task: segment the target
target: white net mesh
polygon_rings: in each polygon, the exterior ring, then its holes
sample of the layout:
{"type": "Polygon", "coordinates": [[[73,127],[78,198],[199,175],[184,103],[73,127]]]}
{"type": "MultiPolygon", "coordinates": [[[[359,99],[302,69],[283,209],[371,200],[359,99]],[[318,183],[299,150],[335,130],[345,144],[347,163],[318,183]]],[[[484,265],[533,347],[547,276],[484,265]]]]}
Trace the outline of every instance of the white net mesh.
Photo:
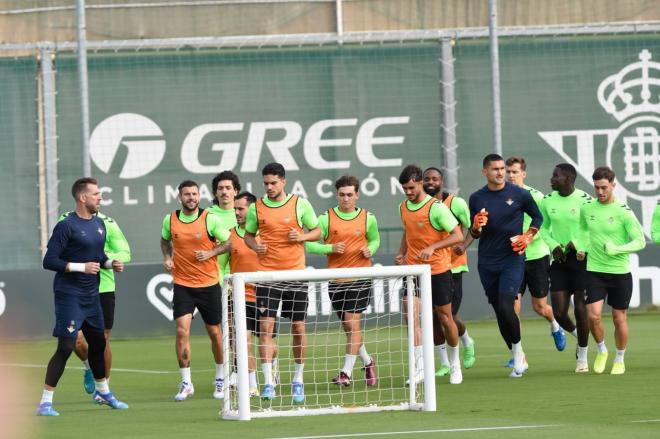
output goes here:
{"type": "MultiPolygon", "coordinates": [[[[236,337],[244,343],[253,359],[249,362],[249,389],[239,391],[235,385],[227,391],[224,412],[225,417],[238,410],[240,392],[251,391],[249,402],[251,416],[268,415],[284,415],[302,411],[307,413],[317,411],[323,413],[336,411],[410,409],[425,398],[422,383],[411,390],[408,386],[410,374],[409,362],[411,357],[419,363],[413,370],[421,369],[421,359],[409,354],[409,337],[406,323],[403,297],[408,288],[418,289],[419,282],[407,282],[406,276],[375,276],[367,279],[339,278],[328,281],[278,281],[256,282],[256,302],[246,302],[247,331],[256,328],[251,337],[251,346],[247,345],[247,337],[236,337]],[[289,318],[300,322],[304,315],[307,345],[302,373],[295,354],[300,355],[299,338],[295,337],[295,326],[289,318]],[[267,316],[274,324],[273,344],[277,346],[276,360],[272,360],[272,379],[267,380],[268,368],[264,370],[262,358],[268,364],[272,355],[263,348],[270,345],[267,316]],[[304,388],[304,401],[297,395],[293,383],[302,381],[304,388]],[[265,398],[264,389],[271,382],[274,387],[274,398],[265,398]],[[258,322],[250,321],[256,313],[258,322]]],[[[225,334],[228,369],[232,370],[229,382],[236,385],[237,344],[228,342],[231,335],[225,334]]],[[[237,333],[236,312],[230,312],[230,333],[237,333]]],[[[227,306],[233,311],[232,301],[227,300],[227,306]]]]}

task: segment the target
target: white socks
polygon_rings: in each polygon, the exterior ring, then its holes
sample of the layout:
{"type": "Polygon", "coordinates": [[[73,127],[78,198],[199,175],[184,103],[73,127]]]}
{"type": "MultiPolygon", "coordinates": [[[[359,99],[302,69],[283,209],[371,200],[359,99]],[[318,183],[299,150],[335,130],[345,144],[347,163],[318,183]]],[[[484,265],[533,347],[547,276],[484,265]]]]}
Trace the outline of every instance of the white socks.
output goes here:
{"type": "Polygon", "coordinates": [[[625,349],[621,350],[617,349],[616,352],[616,356],[614,360],[614,362],[623,363],[624,361],[625,349]]]}
{"type": "Polygon", "coordinates": [[[190,367],[186,367],[188,368],[180,368],[181,378],[182,376],[182,382],[185,382],[189,384],[191,383],[191,371],[190,367]]]}
{"type": "Polygon", "coordinates": [[[459,348],[458,345],[454,346],[455,347],[449,346],[447,344],[447,352],[449,359],[449,364],[453,366],[456,366],[460,368],[459,352],[459,348]]]}
{"type": "Polygon", "coordinates": [[[292,382],[296,382],[303,383],[303,381],[304,363],[301,364],[295,363],[295,371],[294,376],[292,382]]]}
{"type": "Polygon", "coordinates": [[[258,387],[257,379],[256,376],[256,372],[249,372],[249,386],[252,387],[258,387]]]}
{"type": "Polygon", "coordinates": [[[607,353],[608,351],[607,349],[604,341],[601,341],[603,342],[597,343],[597,349],[599,353],[607,353]]]}
{"type": "Polygon", "coordinates": [[[441,366],[449,366],[449,361],[447,351],[447,345],[448,344],[444,343],[443,344],[436,346],[436,351],[440,359],[440,362],[441,366]]]}
{"type": "Polygon", "coordinates": [[[264,384],[267,385],[271,385],[273,384],[272,371],[272,363],[262,363],[262,369],[264,377],[264,384]]]}
{"type": "Polygon", "coordinates": [[[224,365],[222,364],[217,364],[216,362],[215,367],[215,379],[218,380],[224,380],[224,365]]]}
{"type": "MultiPolygon", "coordinates": [[[[341,372],[343,372],[350,377],[351,375],[352,377],[352,371],[357,358],[357,356],[355,355],[346,354],[345,357],[345,362],[341,372]]],[[[364,363],[367,364],[369,363],[364,363]]]]}
{"type": "Polygon", "coordinates": [[[47,403],[52,403],[53,400],[54,390],[50,391],[52,390],[43,389],[43,391],[41,399],[40,404],[47,403]]]}
{"type": "Polygon", "coordinates": [[[560,326],[559,325],[555,319],[554,319],[550,322],[551,328],[551,332],[556,332],[560,330],[560,326]]]}
{"type": "Polygon", "coordinates": [[[89,364],[89,362],[88,360],[84,360],[82,361],[83,367],[86,370],[90,370],[91,368],[89,364]]]}
{"type": "Polygon", "coordinates": [[[473,341],[469,336],[468,333],[467,328],[464,333],[465,334],[460,335],[460,339],[463,344],[464,347],[467,347],[472,345],[473,341]]]}
{"type": "Polygon", "coordinates": [[[366,349],[365,345],[361,345],[358,353],[362,361],[365,366],[371,363],[372,360],[366,349]]]}
{"type": "Polygon", "coordinates": [[[577,349],[577,360],[583,362],[587,362],[588,347],[582,347],[578,346],[577,349]]]}
{"type": "Polygon", "coordinates": [[[110,392],[109,387],[107,380],[103,379],[102,381],[95,381],[95,390],[104,395],[110,392]]]}
{"type": "Polygon", "coordinates": [[[514,360],[514,368],[518,370],[522,369],[524,360],[524,353],[522,347],[522,343],[520,340],[520,342],[512,344],[512,352],[514,360]]]}

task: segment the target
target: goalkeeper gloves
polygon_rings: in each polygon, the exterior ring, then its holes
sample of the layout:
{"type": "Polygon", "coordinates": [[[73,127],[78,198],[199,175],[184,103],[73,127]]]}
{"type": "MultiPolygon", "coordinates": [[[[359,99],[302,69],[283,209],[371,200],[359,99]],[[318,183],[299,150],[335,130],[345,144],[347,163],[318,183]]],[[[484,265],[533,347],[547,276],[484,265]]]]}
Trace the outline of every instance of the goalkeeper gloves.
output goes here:
{"type": "Polygon", "coordinates": [[[471,231],[473,235],[479,235],[481,232],[483,227],[487,224],[488,220],[488,213],[485,208],[483,208],[474,216],[472,224],[471,231]]]}
{"type": "Polygon", "coordinates": [[[520,235],[515,236],[510,238],[511,242],[512,249],[520,255],[524,253],[527,247],[534,237],[539,230],[535,228],[529,228],[527,231],[520,235]]]}

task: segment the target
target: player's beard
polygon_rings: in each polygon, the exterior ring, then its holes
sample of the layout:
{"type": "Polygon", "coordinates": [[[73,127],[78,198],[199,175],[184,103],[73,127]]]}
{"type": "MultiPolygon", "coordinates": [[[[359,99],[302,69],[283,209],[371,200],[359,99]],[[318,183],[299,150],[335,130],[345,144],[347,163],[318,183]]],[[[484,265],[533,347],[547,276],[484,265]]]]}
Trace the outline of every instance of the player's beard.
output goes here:
{"type": "Polygon", "coordinates": [[[191,212],[195,211],[198,207],[199,203],[200,202],[191,200],[191,201],[184,203],[184,208],[190,212],[191,212]]]}
{"type": "Polygon", "coordinates": [[[433,196],[434,196],[441,191],[439,186],[432,186],[428,185],[430,186],[424,186],[424,190],[426,194],[433,196]]]}

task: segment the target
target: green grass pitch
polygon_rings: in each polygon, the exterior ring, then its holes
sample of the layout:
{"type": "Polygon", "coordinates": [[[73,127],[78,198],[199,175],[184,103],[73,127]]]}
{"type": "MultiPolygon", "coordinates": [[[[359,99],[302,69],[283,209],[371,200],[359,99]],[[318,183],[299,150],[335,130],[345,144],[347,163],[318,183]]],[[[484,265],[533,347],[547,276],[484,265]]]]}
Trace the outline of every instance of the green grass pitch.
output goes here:
{"type": "MultiPolygon", "coordinates": [[[[33,415],[40,396],[46,364],[55,347],[54,340],[8,343],[0,345],[0,371],[21,376],[23,390],[16,419],[35,438],[161,438],[177,437],[201,439],[205,438],[364,437],[410,438],[453,437],[513,438],[544,437],[607,438],[660,437],[660,315],[656,313],[630,314],[630,339],[626,360],[627,373],[621,377],[608,375],[615,349],[611,316],[604,316],[610,357],[605,375],[575,374],[574,338],[569,335],[565,352],[556,352],[546,323],[537,318],[523,320],[523,345],[531,368],[520,380],[507,379],[508,370],[502,365],[509,358],[494,321],[468,322],[469,332],[476,342],[477,362],[474,368],[464,371],[464,384],[451,386],[446,378],[437,378],[436,385],[438,409],[436,413],[398,412],[257,419],[247,422],[221,420],[218,414],[221,403],[212,399],[213,364],[207,337],[197,336],[192,339],[192,370],[196,391],[194,398],[179,404],[172,401],[180,378],[174,352],[174,337],[116,340],[112,342],[114,358],[111,388],[123,400],[131,404],[128,411],[117,411],[93,405],[89,396],[83,392],[80,362],[72,355],[55,395],[54,405],[61,415],[57,418],[39,418],[33,415]]],[[[352,404],[366,398],[406,398],[402,393],[384,391],[384,380],[377,389],[359,391],[356,396],[323,384],[318,384],[318,392],[327,394],[312,401],[352,404]]],[[[398,362],[382,353],[378,355],[379,375],[388,373],[392,380],[403,380],[402,370],[390,364],[398,362]]],[[[318,381],[334,376],[340,364],[337,359],[326,375],[316,373],[318,381]]],[[[367,336],[386,342],[385,329],[367,336]]],[[[307,396],[311,399],[311,372],[306,372],[307,396]]],[[[590,368],[595,355],[594,343],[590,340],[590,368]]],[[[336,356],[343,347],[330,347],[336,356]]],[[[282,355],[288,355],[289,348],[282,345],[282,355]]],[[[288,337],[282,336],[280,341],[288,345],[288,337]]],[[[289,400],[285,389],[281,401],[289,400]]],[[[379,345],[377,350],[385,352],[384,345],[379,345]]],[[[357,389],[365,389],[358,381],[357,389]]]]}

